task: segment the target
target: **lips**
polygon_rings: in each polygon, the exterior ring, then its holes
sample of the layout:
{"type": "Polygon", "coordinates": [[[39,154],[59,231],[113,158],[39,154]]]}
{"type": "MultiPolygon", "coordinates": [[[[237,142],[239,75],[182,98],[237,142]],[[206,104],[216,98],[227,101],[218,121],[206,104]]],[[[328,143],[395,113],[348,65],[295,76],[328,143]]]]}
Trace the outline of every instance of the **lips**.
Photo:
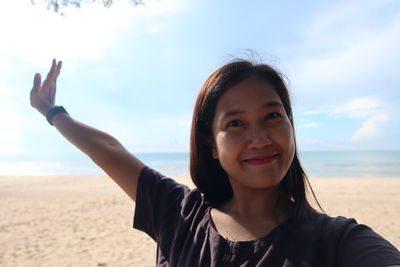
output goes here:
{"type": "Polygon", "coordinates": [[[269,154],[265,155],[262,155],[254,157],[248,158],[242,161],[248,164],[255,165],[259,165],[266,164],[270,162],[271,162],[277,158],[279,154],[269,154]]]}

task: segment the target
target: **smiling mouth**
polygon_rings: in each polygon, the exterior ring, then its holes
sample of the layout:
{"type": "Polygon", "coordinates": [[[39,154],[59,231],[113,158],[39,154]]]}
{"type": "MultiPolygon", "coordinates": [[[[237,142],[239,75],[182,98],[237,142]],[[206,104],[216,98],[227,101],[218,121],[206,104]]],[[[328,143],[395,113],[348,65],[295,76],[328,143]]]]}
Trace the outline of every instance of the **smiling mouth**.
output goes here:
{"type": "Polygon", "coordinates": [[[265,164],[271,162],[277,158],[279,154],[275,154],[273,155],[266,155],[254,157],[243,160],[243,162],[248,163],[246,164],[256,165],[260,165],[265,164]]]}

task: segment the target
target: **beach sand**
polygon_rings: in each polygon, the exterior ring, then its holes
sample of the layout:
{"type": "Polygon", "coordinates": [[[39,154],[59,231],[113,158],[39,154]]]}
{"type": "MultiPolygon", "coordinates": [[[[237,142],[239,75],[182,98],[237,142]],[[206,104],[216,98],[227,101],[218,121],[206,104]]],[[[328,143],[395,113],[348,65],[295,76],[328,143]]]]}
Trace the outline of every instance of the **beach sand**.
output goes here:
{"type": "MultiPolygon", "coordinates": [[[[154,266],[155,258],[155,243],[143,233],[132,228],[134,204],[107,176],[34,176],[30,177],[2,176],[0,182],[0,267],[35,266],[141,266],[154,266]]],[[[368,225],[398,248],[400,247],[400,178],[311,178],[310,181],[322,207],[331,216],[341,215],[354,218],[360,223],[368,225]]],[[[175,178],[180,182],[193,186],[188,178],[175,178]]]]}

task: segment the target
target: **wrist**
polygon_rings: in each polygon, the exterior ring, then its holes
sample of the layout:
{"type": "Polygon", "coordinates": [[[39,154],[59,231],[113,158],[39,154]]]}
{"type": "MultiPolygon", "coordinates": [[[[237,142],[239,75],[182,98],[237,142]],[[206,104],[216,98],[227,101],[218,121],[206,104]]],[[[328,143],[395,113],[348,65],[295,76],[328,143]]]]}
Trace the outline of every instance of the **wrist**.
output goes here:
{"type": "Polygon", "coordinates": [[[63,106],[55,106],[49,110],[48,111],[45,116],[50,125],[53,125],[52,121],[55,116],[60,113],[63,113],[68,114],[68,113],[63,106]]]}
{"type": "Polygon", "coordinates": [[[43,105],[36,108],[42,115],[46,117],[46,116],[50,110],[54,108],[56,106],[52,104],[46,104],[48,105],[43,105]]]}

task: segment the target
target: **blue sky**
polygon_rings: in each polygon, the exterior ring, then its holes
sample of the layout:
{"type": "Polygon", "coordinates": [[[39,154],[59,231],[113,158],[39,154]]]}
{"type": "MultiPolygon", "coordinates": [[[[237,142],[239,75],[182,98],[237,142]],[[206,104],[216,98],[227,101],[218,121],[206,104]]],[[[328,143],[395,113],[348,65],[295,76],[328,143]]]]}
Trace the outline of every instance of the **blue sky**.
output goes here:
{"type": "Polygon", "coordinates": [[[191,117],[196,95],[205,79],[216,69],[235,57],[249,57],[251,50],[257,52],[254,58],[277,67],[288,77],[293,101],[297,141],[300,150],[377,150],[400,149],[399,99],[400,95],[400,0],[291,1],[225,1],[153,0],[143,7],[131,7],[127,1],[120,0],[110,9],[89,5],[76,10],[69,10],[64,17],[49,11],[39,4],[32,6],[28,0],[10,1],[3,1],[0,11],[0,148],[0,157],[31,155],[50,155],[56,153],[76,153],[75,149],[29,105],[29,93],[35,71],[45,75],[53,57],[63,61],[63,69],[59,79],[56,103],[65,107],[74,118],[112,134],[132,152],[177,151],[188,151],[191,117]]]}

